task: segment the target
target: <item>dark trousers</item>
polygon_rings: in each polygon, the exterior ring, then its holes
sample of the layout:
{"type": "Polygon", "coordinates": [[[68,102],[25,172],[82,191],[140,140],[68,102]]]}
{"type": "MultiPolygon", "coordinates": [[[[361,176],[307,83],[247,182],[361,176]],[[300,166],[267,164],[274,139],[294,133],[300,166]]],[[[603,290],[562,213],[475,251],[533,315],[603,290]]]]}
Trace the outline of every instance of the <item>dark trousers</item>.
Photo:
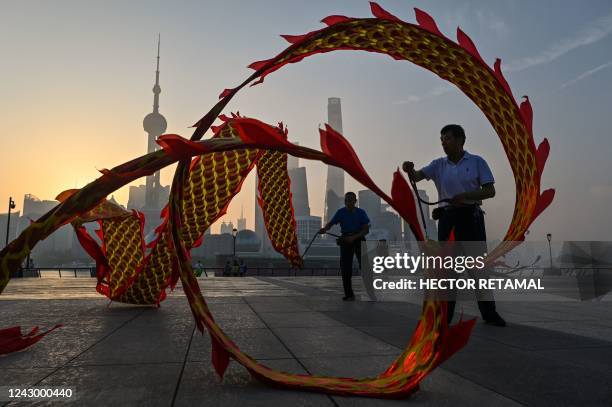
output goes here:
{"type": "MultiPolygon", "coordinates": [[[[446,209],[439,220],[438,227],[438,241],[448,241],[452,230],[454,230],[454,235],[455,241],[473,241],[479,243],[470,244],[469,247],[474,250],[476,255],[481,255],[487,251],[486,240],[486,234],[483,211],[477,206],[469,206],[465,207],[454,207],[446,209]]],[[[478,306],[482,316],[485,320],[489,319],[491,315],[495,313],[496,307],[494,301],[486,301],[478,300],[478,306]]],[[[456,303],[452,300],[448,302],[448,323],[452,320],[456,303]]],[[[493,297],[489,294],[477,290],[476,293],[477,298],[488,297],[493,297]]],[[[465,255],[470,255],[470,253],[462,253],[465,255]]]]}
{"type": "Polygon", "coordinates": [[[352,272],[353,256],[356,256],[358,261],[359,266],[361,269],[361,244],[362,240],[361,239],[349,244],[340,244],[340,263],[343,285],[345,296],[349,297],[354,295],[352,287],[352,272]]]}

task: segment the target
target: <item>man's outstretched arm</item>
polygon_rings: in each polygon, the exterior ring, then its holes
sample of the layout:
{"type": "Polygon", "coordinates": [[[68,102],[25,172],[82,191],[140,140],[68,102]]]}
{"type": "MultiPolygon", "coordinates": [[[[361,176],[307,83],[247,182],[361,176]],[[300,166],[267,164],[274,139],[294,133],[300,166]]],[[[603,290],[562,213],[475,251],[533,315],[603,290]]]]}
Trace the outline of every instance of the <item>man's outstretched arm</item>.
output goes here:
{"type": "Polygon", "coordinates": [[[324,234],[333,226],[338,223],[339,223],[338,216],[339,209],[336,213],[328,223],[320,229],[318,233],[320,234],[324,234]]]}
{"type": "Polygon", "coordinates": [[[415,171],[414,167],[414,163],[410,161],[405,161],[402,166],[402,169],[407,173],[409,178],[415,182],[418,182],[426,178],[424,173],[420,170],[415,171]]]}
{"type": "Polygon", "coordinates": [[[483,185],[478,189],[473,191],[469,191],[459,194],[452,198],[450,204],[460,204],[467,200],[475,201],[479,201],[491,198],[495,196],[496,191],[493,183],[488,183],[483,185]]]}
{"type": "Polygon", "coordinates": [[[318,233],[320,234],[324,234],[334,225],[332,225],[329,223],[328,223],[320,229],[318,233]]]}

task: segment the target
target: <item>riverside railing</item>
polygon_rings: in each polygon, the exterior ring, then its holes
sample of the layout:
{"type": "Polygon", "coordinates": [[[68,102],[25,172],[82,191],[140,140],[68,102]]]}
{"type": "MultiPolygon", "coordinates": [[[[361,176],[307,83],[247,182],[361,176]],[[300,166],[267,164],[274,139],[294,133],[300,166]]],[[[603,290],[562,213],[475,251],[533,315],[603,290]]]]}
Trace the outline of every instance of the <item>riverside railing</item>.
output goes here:
{"type": "MultiPolygon", "coordinates": [[[[13,278],[26,277],[47,278],[45,277],[60,278],[73,278],[96,277],[96,267],[36,267],[38,268],[23,269],[15,274],[13,278]]],[[[293,269],[289,267],[249,267],[243,276],[340,276],[341,272],[339,267],[333,268],[313,268],[293,269]]],[[[224,267],[205,267],[201,269],[201,276],[214,276],[219,277],[224,276],[224,267]]],[[[228,276],[243,275],[230,272],[228,276]]],[[[354,275],[359,275],[359,270],[354,270],[354,275]]],[[[194,268],[194,271],[199,272],[198,268],[194,268]]]]}

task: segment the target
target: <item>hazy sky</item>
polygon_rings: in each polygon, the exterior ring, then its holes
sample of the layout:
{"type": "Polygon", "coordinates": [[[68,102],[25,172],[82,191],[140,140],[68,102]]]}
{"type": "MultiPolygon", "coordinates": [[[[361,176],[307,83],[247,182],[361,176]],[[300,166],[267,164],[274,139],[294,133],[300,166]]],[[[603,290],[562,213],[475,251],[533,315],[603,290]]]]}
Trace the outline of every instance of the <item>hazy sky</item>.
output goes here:
{"type": "MultiPolygon", "coordinates": [[[[251,71],[245,67],[253,61],[272,57],[287,46],[278,34],[299,34],[322,27],[318,20],[333,13],[363,18],[370,15],[367,1],[150,1],[0,1],[0,124],[0,212],[5,212],[9,195],[14,197],[20,210],[25,192],[50,200],[65,188],[81,187],[98,176],[98,169],[113,167],[146,152],[146,137],[141,120],[152,108],[157,33],[161,32],[161,112],[169,122],[167,132],[190,137],[189,127],[214,105],[221,90],[239,84],[251,71]]],[[[458,25],[473,38],[486,62],[502,57],[505,74],[516,96],[529,95],[533,106],[536,144],[545,136],[551,141],[551,153],[543,178],[543,189],[554,187],[558,192],[552,205],[535,223],[528,238],[541,241],[548,231],[557,239],[608,240],[612,217],[608,207],[612,197],[610,117],[612,100],[612,5],[609,0],[584,2],[480,1],[426,1],[385,0],[379,4],[406,21],[415,22],[413,8],[420,7],[435,18],[441,30],[453,39],[458,25]]],[[[498,195],[486,204],[489,238],[502,238],[512,213],[515,186],[500,142],[481,112],[466,97],[433,74],[407,62],[399,62],[382,55],[351,51],[343,51],[309,58],[270,75],[263,85],[241,91],[227,108],[272,123],[282,121],[288,125],[290,138],[305,146],[318,147],[317,127],[326,121],[327,97],[342,97],[344,134],[353,144],[369,172],[382,188],[388,190],[393,170],[405,159],[412,159],[420,166],[441,155],[438,131],[445,123],[462,123],[467,131],[467,149],[488,159],[496,178],[498,195]]],[[[320,163],[307,163],[311,212],[322,214],[325,170],[320,163]]],[[[255,183],[250,178],[224,218],[236,221],[242,206],[252,228],[255,183]]],[[[126,187],[115,194],[119,202],[126,204],[128,195],[126,187]]],[[[173,169],[162,171],[162,184],[170,183],[173,169]]],[[[361,189],[351,179],[346,188],[361,189]]],[[[433,185],[428,185],[431,198],[435,197],[433,185]]]]}

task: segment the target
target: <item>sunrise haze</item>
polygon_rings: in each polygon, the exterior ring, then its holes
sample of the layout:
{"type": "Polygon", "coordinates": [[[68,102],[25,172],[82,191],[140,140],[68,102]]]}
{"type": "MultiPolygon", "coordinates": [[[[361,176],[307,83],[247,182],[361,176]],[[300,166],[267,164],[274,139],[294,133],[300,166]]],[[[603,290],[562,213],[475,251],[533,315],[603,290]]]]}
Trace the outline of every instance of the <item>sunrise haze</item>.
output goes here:
{"type": "MultiPolygon", "coordinates": [[[[247,64],[274,56],[288,45],[278,34],[301,34],[321,27],[320,19],[333,13],[362,18],[370,15],[367,1],[226,1],[160,2],[130,1],[24,1],[0,3],[0,53],[0,111],[2,116],[0,138],[0,213],[5,213],[10,195],[21,210],[25,193],[49,200],[65,189],[84,186],[100,175],[98,170],[112,167],[146,153],[148,139],[141,122],[152,109],[158,32],[161,36],[160,111],[169,123],[166,132],[189,138],[193,130],[189,127],[211,108],[224,88],[236,86],[250,74],[247,64]]],[[[612,6],[609,1],[555,2],[504,1],[500,2],[408,1],[380,1],[381,6],[408,22],[415,22],[413,7],[421,8],[435,18],[442,32],[454,40],[457,24],[470,35],[485,60],[491,65],[497,56],[515,96],[529,95],[533,107],[535,144],[548,137],[552,149],[542,180],[542,189],[556,188],[555,201],[533,225],[527,239],[543,240],[549,231],[557,240],[606,240],[612,217],[607,207],[612,198],[609,113],[612,102],[612,6]]],[[[225,109],[275,124],[282,120],[288,127],[290,140],[318,149],[318,127],[327,121],[327,98],[341,97],[344,135],[350,140],[373,179],[388,192],[394,170],[406,159],[422,166],[442,155],[438,132],[445,123],[461,123],[467,131],[466,150],[486,157],[496,178],[497,197],[485,204],[490,238],[501,238],[510,220],[514,202],[514,184],[509,165],[493,129],[472,102],[451,85],[431,73],[405,61],[395,61],[384,55],[349,50],[314,56],[271,74],[262,85],[242,90],[225,109]]],[[[323,216],[326,168],[318,162],[306,163],[311,213],[323,216]]],[[[250,176],[224,218],[235,223],[243,207],[249,229],[254,223],[254,179],[250,176]]],[[[128,203],[127,186],[113,194],[121,204],[128,203]]],[[[166,168],[161,175],[162,185],[170,184],[174,168],[166,168]]],[[[348,176],[345,190],[364,189],[348,176]]],[[[437,197],[433,183],[422,183],[430,197],[437,197]]]]}

